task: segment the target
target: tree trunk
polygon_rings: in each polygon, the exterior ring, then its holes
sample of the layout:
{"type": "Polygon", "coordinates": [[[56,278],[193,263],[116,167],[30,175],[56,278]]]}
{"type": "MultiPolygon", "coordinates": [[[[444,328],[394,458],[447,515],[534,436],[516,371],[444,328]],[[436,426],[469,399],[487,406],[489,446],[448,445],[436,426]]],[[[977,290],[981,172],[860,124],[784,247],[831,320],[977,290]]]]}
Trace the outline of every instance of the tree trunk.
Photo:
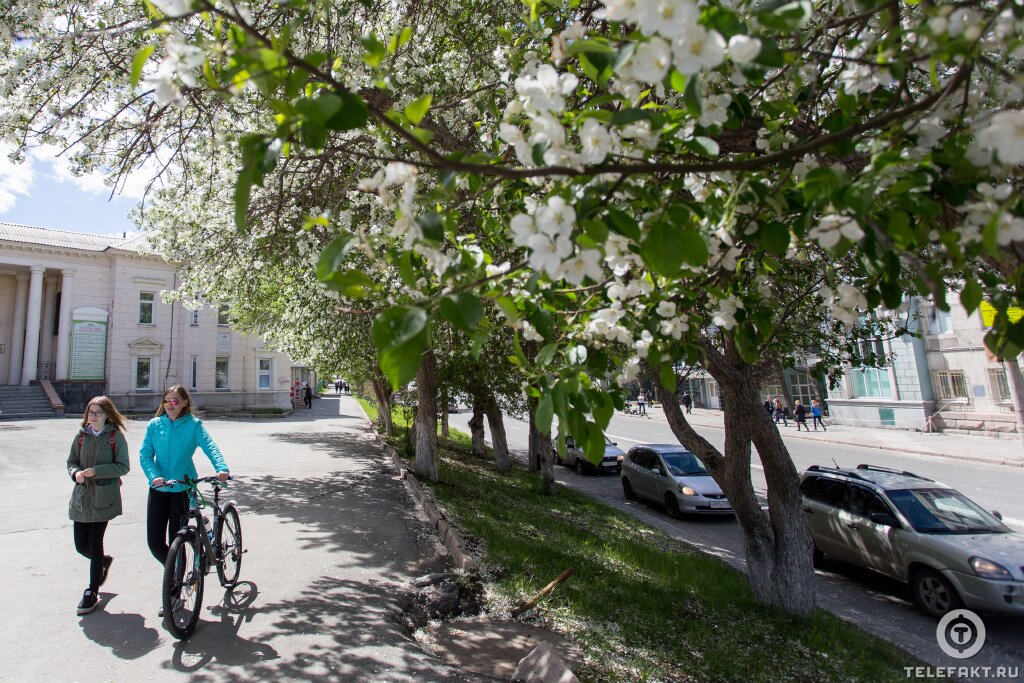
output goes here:
{"type": "Polygon", "coordinates": [[[1018,360],[1014,359],[1004,359],[1002,363],[1005,370],[1010,397],[1015,414],[1018,436],[1024,442],[1024,381],[1018,360]]]}
{"type": "Polygon", "coordinates": [[[486,405],[486,414],[491,436],[493,452],[498,472],[509,472],[513,467],[508,447],[505,428],[501,411],[492,396],[486,405]]]}
{"type": "Polygon", "coordinates": [[[371,382],[377,404],[378,422],[384,429],[386,435],[390,437],[394,435],[394,427],[390,407],[390,393],[385,385],[385,381],[373,375],[371,382]]]}
{"type": "Polygon", "coordinates": [[[446,395],[442,397],[441,416],[441,432],[444,437],[449,437],[449,421],[448,400],[446,395]]]}
{"type": "Polygon", "coordinates": [[[541,471],[540,446],[540,434],[534,419],[537,403],[536,399],[531,398],[527,401],[529,421],[528,446],[528,469],[531,471],[541,471]]]}
{"type": "Polygon", "coordinates": [[[773,367],[776,378],[781,388],[783,401],[784,405],[789,408],[790,411],[793,411],[795,406],[792,394],[785,380],[785,373],[780,363],[775,363],[773,367]]]}
{"type": "Polygon", "coordinates": [[[529,404],[530,429],[529,450],[529,457],[530,469],[540,472],[543,484],[544,493],[553,493],[555,483],[554,472],[554,462],[552,452],[552,441],[550,432],[544,433],[537,427],[535,419],[537,404],[537,399],[530,399],[529,404]]]}
{"type": "Polygon", "coordinates": [[[480,403],[476,398],[474,398],[472,408],[473,415],[468,424],[471,430],[472,454],[476,457],[482,458],[486,456],[484,425],[484,412],[480,403]]]}
{"type": "Polygon", "coordinates": [[[418,406],[414,422],[415,434],[415,464],[417,475],[431,482],[439,481],[436,463],[437,435],[437,421],[438,417],[437,398],[436,361],[432,350],[423,354],[417,377],[418,406]]]}
{"type": "Polygon", "coordinates": [[[803,615],[814,609],[813,569],[811,565],[811,543],[801,507],[797,473],[778,432],[761,404],[759,388],[751,373],[735,372],[739,377],[715,376],[716,381],[725,388],[730,398],[725,415],[725,454],[721,454],[687,422],[675,396],[658,382],[657,391],[670,426],[676,438],[700,459],[726,494],[735,511],[742,532],[750,582],[757,602],[803,615]],[[762,510],[753,489],[751,478],[751,441],[757,444],[768,485],[769,514],[762,510]]]}

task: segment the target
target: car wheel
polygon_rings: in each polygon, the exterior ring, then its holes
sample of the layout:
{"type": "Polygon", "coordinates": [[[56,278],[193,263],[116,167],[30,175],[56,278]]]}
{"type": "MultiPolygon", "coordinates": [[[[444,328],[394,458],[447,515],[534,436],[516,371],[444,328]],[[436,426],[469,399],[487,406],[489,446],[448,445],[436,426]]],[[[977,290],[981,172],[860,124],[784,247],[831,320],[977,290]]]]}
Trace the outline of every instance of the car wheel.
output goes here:
{"type": "Polygon", "coordinates": [[[812,552],[812,567],[820,567],[824,560],[824,553],[814,544],[812,552]]]}
{"type": "Polygon", "coordinates": [[[670,492],[665,494],[665,503],[666,511],[671,518],[678,519],[681,515],[678,500],[675,495],[670,492]]]}
{"type": "Polygon", "coordinates": [[[637,497],[634,491],[628,478],[621,479],[623,491],[625,496],[628,500],[636,500],[637,497]]]}
{"type": "Polygon", "coordinates": [[[585,467],[583,462],[581,459],[577,458],[575,462],[575,469],[577,473],[581,475],[585,474],[585,467]]]}
{"type": "Polygon", "coordinates": [[[915,599],[922,608],[931,616],[938,618],[952,610],[962,607],[963,603],[955,588],[940,573],[928,568],[921,568],[916,571],[911,580],[911,587],[915,599]]]}

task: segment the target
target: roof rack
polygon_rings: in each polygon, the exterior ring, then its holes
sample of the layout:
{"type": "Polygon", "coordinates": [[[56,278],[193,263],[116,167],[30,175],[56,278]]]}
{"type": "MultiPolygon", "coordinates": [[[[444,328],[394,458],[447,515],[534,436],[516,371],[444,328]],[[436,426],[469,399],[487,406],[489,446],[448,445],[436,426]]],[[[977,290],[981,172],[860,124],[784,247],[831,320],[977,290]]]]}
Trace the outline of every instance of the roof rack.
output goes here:
{"type": "Polygon", "coordinates": [[[812,465],[807,469],[811,471],[840,474],[844,476],[860,479],[864,481],[869,481],[855,472],[856,471],[832,467],[824,467],[816,465],[812,465]]]}
{"type": "Polygon", "coordinates": [[[859,470],[874,471],[895,474],[912,477],[926,481],[934,481],[928,478],[912,473],[913,472],[899,470],[866,464],[858,464],[856,469],[859,470]]]}

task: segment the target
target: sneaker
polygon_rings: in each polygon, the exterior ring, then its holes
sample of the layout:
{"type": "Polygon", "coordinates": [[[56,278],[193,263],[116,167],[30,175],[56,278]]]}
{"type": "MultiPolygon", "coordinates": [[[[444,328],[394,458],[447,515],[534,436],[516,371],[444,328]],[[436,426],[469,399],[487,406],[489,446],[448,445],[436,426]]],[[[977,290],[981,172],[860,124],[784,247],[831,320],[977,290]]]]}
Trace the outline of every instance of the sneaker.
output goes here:
{"type": "Polygon", "coordinates": [[[103,585],[107,579],[109,571],[111,565],[113,560],[112,556],[104,556],[101,580],[99,586],[103,585]]]}
{"type": "Polygon", "coordinates": [[[99,602],[98,593],[89,588],[85,590],[82,599],[78,605],[77,610],[77,614],[82,615],[89,613],[97,606],[99,602]]]}

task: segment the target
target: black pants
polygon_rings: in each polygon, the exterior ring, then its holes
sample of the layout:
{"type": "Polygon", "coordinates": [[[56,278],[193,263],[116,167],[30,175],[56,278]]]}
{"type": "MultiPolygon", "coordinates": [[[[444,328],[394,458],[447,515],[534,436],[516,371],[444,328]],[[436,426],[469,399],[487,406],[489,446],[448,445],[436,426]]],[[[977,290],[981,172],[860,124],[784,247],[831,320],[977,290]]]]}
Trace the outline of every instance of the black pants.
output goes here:
{"type": "Polygon", "coordinates": [[[304,404],[305,404],[307,408],[311,409],[312,400],[312,396],[304,396],[304,404]]]}
{"type": "Polygon", "coordinates": [[[821,416],[813,416],[813,424],[816,431],[818,424],[820,424],[823,430],[827,431],[825,424],[821,416]]]}
{"type": "Polygon", "coordinates": [[[90,560],[90,573],[89,588],[96,592],[102,580],[104,554],[103,541],[108,522],[73,522],[74,541],[77,552],[90,560]]]}
{"type": "Polygon", "coordinates": [[[188,501],[186,492],[170,492],[150,489],[147,507],[147,541],[152,554],[161,565],[165,564],[167,557],[170,543],[181,528],[188,511],[188,501]]]}

